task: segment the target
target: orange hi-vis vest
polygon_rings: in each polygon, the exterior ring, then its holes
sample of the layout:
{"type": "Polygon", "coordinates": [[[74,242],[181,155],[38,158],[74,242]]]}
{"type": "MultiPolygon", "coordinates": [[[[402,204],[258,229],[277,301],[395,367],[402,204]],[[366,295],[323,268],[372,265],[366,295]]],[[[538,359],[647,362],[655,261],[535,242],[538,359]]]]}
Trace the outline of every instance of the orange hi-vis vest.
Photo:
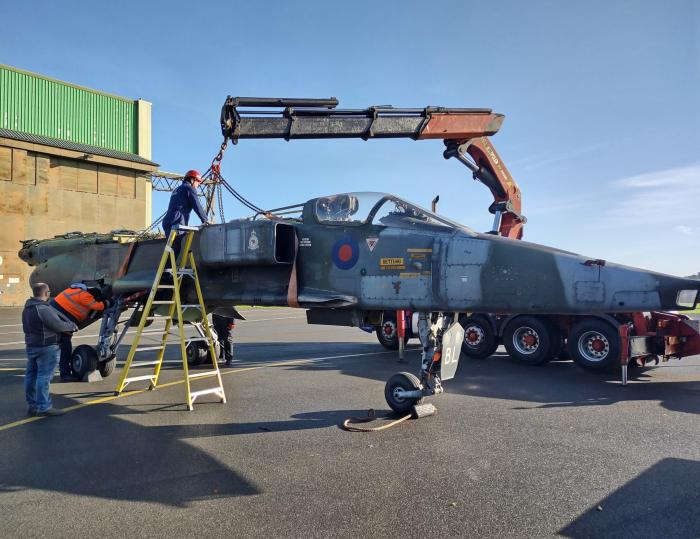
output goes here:
{"type": "Polygon", "coordinates": [[[104,303],[96,300],[92,294],[80,288],[68,288],[53,299],[60,307],[73,317],[76,321],[81,322],[85,320],[91,311],[102,311],[105,307],[104,303]]]}

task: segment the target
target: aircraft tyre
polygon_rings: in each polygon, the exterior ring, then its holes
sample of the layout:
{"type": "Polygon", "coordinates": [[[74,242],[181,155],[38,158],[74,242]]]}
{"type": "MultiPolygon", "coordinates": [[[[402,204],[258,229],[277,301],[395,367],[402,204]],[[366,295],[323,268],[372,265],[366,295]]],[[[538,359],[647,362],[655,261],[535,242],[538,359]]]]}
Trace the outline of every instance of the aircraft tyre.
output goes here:
{"type": "Polygon", "coordinates": [[[98,365],[97,354],[94,348],[88,345],[83,344],[76,347],[73,351],[71,357],[71,366],[73,375],[79,379],[82,379],[87,374],[97,369],[98,365]]]}
{"type": "Polygon", "coordinates": [[[202,341],[195,341],[189,343],[186,348],[186,353],[188,365],[190,367],[199,365],[206,361],[209,351],[207,345],[202,341]]]}
{"type": "Polygon", "coordinates": [[[111,375],[114,371],[116,367],[116,356],[104,362],[99,363],[99,371],[102,377],[107,377],[111,375]]]}
{"type": "Polygon", "coordinates": [[[401,372],[393,375],[387,382],[385,386],[385,398],[387,403],[394,412],[402,415],[410,413],[414,405],[423,403],[424,398],[402,398],[395,395],[396,389],[402,389],[406,391],[411,391],[421,389],[421,385],[419,380],[415,375],[405,372],[401,372]]]}
{"type": "Polygon", "coordinates": [[[550,361],[561,350],[561,333],[548,319],[530,316],[519,316],[508,322],[503,335],[503,343],[510,357],[517,362],[529,365],[541,365],[550,361]]]}
{"type": "Polygon", "coordinates": [[[491,356],[496,350],[498,346],[498,340],[492,325],[486,317],[476,315],[474,316],[464,316],[460,318],[460,323],[465,330],[464,339],[461,348],[463,354],[468,357],[474,359],[485,359],[491,356]]]}
{"type": "MultiPolygon", "coordinates": [[[[376,333],[379,343],[384,347],[390,350],[398,350],[399,346],[397,331],[396,317],[395,314],[391,315],[385,314],[382,325],[376,328],[376,333]]],[[[406,336],[404,342],[407,343],[408,339],[406,336]]]]}
{"type": "Polygon", "coordinates": [[[570,356],[577,365],[587,370],[598,372],[610,372],[619,366],[619,360],[620,342],[617,328],[605,321],[593,318],[586,318],[577,323],[571,330],[568,337],[568,347],[570,356]]]}

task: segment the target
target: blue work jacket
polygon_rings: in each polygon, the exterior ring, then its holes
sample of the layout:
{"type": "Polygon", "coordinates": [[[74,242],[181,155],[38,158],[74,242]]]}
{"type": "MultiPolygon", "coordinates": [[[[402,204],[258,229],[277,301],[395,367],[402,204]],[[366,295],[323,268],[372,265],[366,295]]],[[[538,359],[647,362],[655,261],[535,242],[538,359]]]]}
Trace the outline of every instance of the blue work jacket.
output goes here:
{"type": "Polygon", "coordinates": [[[207,215],[200,202],[195,189],[189,182],[184,182],[174,190],[170,199],[168,209],[163,219],[162,223],[166,238],[169,234],[174,225],[188,225],[190,213],[194,209],[199,218],[203,223],[207,221],[207,215]]]}

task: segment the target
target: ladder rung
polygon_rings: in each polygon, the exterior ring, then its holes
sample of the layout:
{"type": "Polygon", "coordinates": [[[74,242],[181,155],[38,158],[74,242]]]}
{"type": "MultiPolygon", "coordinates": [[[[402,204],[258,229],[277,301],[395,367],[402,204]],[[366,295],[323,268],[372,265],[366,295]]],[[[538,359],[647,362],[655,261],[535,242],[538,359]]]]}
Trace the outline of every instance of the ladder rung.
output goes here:
{"type": "Polygon", "coordinates": [[[215,376],[219,374],[219,370],[211,370],[213,371],[208,371],[200,372],[193,374],[189,374],[188,376],[190,379],[206,377],[211,377],[215,376]]]}
{"type": "Polygon", "coordinates": [[[210,394],[217,394],[223,398],[223,393],[222,388],[218,387],[210,388],[191,392],[190,395],[192,400],[200,396],[210,394]]]}
{"type": "Polygon", "coordinates": [[[151,380],[155,379],[155,375],[146,375],[142,376],[137,376],[124,379],[124,383],[130,383],[136,381],[147,380],[151,380]]]}
{"type": "Polygon", "coordinates": [[[136,352],[146,351],[153,350],[160,350],[164,348],[164,346],[160,346],[144,347],[136,348],[136,352]]]}
{"type": "Polygon", "coordinates": [[[169,289],[173,289],[174,287],[174,285],[158,285],[157,288],[169,289]]]}
{"type": "MultiPolygon", "coordinates": [[[[195,272],[191,269],[187,268],[183,269],[178,269],[177,272],[178,275],[193,275],[194,273],[195,272]]],[[[164,270],[164,272],[166,272],[172,274],[173,272],[174,271],[170,268],[164,270]]]]}
{"type": "Polygon", "coordinates": [[[199,304],[184,304],[180,306],[184,309],[187,308],[196,308],[200,309],[203,307],[199,304]]]}
{"type": "Polygon", "coordinates": [[[157,359],[153,361],[133,362],[132,361],[131,368],[138,367],[153,365],[160,363],[157,359]]]}
{"type": "Polygon", "coordinates": [[[168,305],[173,304],[176,302],[173,300],[156,300],[158,301],[153,301],[152,304],[163,305],[168,305]]]}
{"type": "Polygon", "coordinates": [[[188,344],[190,342],[198,342],[202,341],[209,342],[209,339],[205,337],[195,337],[187,339],[188,344]]]}

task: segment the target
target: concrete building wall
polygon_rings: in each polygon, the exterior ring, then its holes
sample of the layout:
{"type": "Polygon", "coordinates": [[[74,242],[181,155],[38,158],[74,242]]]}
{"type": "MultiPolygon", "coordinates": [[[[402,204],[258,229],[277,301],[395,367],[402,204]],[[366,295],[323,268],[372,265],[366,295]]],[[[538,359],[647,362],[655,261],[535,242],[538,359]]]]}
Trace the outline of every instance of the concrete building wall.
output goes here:
{"type": "Polygon", "coordinates": [[[20,240],[49,238],[72,231],[91,232],[107,232],[118,229],[141,230],[151,223],[151,188],[149,171],[130,162],[92,156],[88,160],[74,152],[0,139],[0,306],[22,305],[30,294],[28,279],[32,269],[18,258],[17,253],[21,246],[20,240]]]}

